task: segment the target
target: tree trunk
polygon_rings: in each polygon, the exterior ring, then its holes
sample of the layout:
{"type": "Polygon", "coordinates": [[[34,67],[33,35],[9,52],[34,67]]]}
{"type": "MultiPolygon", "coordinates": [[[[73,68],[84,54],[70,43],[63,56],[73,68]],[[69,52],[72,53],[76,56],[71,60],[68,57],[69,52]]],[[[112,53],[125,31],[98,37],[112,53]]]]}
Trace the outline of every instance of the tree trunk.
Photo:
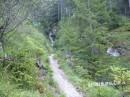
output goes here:
{"type": "Polygon", "coordinates": [[[0,52],[4,53],[4,44],[1,40],[0,43],[0,52]]]}
{"type": "Polygon", "coordinates": [[[130,9],[130,0],[128,0],[129,6],[130,9]]]}
{"type": "Polygon", "coordinates": [[[1,61],[3,65],[4,66],[6,58],[7,58],[7,54],[5,52],[5,47],[4,42],[1,38],[0,40],[0,52],[2,55],[1,54],[2,60],[3,61],[1,61]]]}
{"type": "Polygon", "coordinates": [[[7,55],[5,51],[5,44],[3,39],[1,39],[0,42],[0,53],[2,53],[2,57],[7,58],[7,55]]]}
{"type": "Polygon", "coordinates": [[[112,2],[113,1],[109,0],[109,6],[111,12],[112,10],[112,6],[113,8],[112,2]]]}

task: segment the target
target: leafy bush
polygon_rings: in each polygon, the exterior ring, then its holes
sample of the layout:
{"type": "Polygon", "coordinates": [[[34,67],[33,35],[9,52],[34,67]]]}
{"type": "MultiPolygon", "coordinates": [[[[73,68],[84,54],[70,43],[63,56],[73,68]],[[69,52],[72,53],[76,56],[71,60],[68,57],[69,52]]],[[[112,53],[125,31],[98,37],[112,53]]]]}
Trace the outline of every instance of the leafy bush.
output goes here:
{"type": "Polygon", "coordinates": [[[95,87],[97,88],[93,88],[89,89],[89,93],[88,91],[89,95],[89,97],[121,97],[119,95],[120,93],[116,90],[112,88],[108,87],[95,87]]]}
{"type": "Polygon", "coordinates": [[[0,84],[1,88],[0,86],[0,97],[40,97],[40,94],[36,91],[32,90],[28,90],[18,89],[16,85],[12,84],[11,85],[8,81],[1,79],[0,84]]]}
{"type": "Polygon", "coordinates": [[[28,50],[21,50],[18,52],[12,52],[11,60],[9,61],[5,61],[4,67],[7,71],[7,72],[12,74],[13,75],[9,77],[20,85],[18,86],[27,86],[25,87],[29,86],[28,87],[33,85],[35,83],[36,79],[37,70],[35,66],[35,61],[34,59],[30,57],[30,54],[28,50]]]}

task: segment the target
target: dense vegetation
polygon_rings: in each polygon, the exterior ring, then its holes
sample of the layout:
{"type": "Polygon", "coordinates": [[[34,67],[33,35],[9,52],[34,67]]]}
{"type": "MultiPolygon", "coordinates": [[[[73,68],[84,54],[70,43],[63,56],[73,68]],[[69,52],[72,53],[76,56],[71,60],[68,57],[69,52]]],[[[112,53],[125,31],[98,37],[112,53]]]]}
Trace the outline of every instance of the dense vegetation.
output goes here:
{"type": "Polygon", "coordinates": [[[127,9],[128,3],[122,1],[102,0],[72,0],[74,1],[70,4],[73,4],[74,8],[73,9],[73,15],[70,17],[64,17],[64,19],[60,21],[59,26],[59,31],[57,34],[57,38],[56,47],[58,51],[59,56],[63,58],[61,61],[62,66],[68,75],[70,75],[70,79],[74,81],[82,90],[88,94],[88,90],[90,89],[90,96],[92,91],[92,96],[90,97],[119,97],[119,93],[117,96],[116,94],[116,90],[121,91],[129,91],[130,76],[129,73],[130,66],[129,65],[129,49],[130,45],[129,38],[130,34],[129,29],[130,25],[128,16],[122,11],[122,9],[127,9]],[[115,93],[113,89],[106,87],[101,88],[101,90],[96,90],[92,88],[92,89],[88,87],[91,82],[95,81],[93,82],[105,83],[107,82],[116,83],[116,85],[112,85],[112,87],[115,87],[115,93]],[[120,52],[121,56],[117,57],[112,56],[107,54],[107,49],[111,47],[115,49],[120,49],[120,52]],[[93,91],[95,93],[99,91],[100,91],[99,96],[95,94],[93,96],[93,91]],[[121,5],[120,3],[124,3],[124,5],[127,3],[126,8],[121,5]],[[65,63],[64,59],[68,60],[65,63]],[[112,93],[111,91],[113,91],[113,95],[112,93]],[[117,6],[120,5],[122,6],[117,6]]]}
{"type": "MultiPolygon", "coordinates": [[[[38,21],[41,17],[39,17],[40,18],[34,20],[34,17],[38,17],[41,13],[42,15],[45,9],[40,12],[40,7],[42,10],[42,8],[47,5],[43,5],[44,1],[36,0],[32,0],[32,2],[31,2],[27,0],[19,0],[21,1],[15,0],[1,0],[0,3],[1,7],[0,14],[0,78],[1,76],[0,83],[0,97],[54,97],[56,94],[57,87],[52,79],[52,76],[51,71],[49,67],[48,56],[51,50],[48,39],[47,39],[43,33],[44,33],[44,29],[41,31],[38,26],[38,21]],[[42,70],[37,66],[38,62],[42,65],[42,70]],[[36,12],[40,14],[34,15],[33,13],[36,12]],[[41,2],[41,6],[37,6],[40,4],[41,2]]],[[[60,92],[57,92],[57,96],[60,95],[60,92]]],[[[45,19],[42,17],[43,19],[41,19],[41,20],[45,19]]]]}
{"type": "Polygon", "coordinates": [[[49,63],[48,57],[52,52],[56,53],[62,68],[68,76],[68,77],[79,90],[82,91],[85,96],[90,97],[127,97],[130,92],[130,63],[129,59],[130,53],[130,21],[129,17],[130,15],[129,0],[47,0],[0,0],[0,66],[0,97],[63,97],[62,93],[58,91],[56,83],[52,80],[52,72],[50,68],[49,63]],[[52,48],[51,43],[49,40],[49,33],[54,31],[52,30],[56,30],[54,44],[52,48]],[[118,53],[118,56],[114,56],[108,52],[109,49],[113,49],[113,54],[114,52],[118,53]]]}

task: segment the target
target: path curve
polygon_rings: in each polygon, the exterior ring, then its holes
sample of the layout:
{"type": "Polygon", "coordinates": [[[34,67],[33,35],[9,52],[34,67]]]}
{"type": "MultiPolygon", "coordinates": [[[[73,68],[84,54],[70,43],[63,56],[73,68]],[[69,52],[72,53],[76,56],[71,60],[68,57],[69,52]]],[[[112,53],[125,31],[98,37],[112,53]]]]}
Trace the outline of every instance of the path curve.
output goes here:
{"type": "Polygon", "coordinates": [[[54,79],[57,83],[59,87],[59,90],[60,88],[62,92],[63,91],[66,97],[84,97],[81,95],[82,94],[78,92],[74,86],[70,83],[65,74],[63,71],[63,70],[60,69],[59,66],[58,62],[55,58],[54,60],[54,55],[53,54],[49,56],[49,57],[51,68],[53,72],[53,77],[54,79]]]}

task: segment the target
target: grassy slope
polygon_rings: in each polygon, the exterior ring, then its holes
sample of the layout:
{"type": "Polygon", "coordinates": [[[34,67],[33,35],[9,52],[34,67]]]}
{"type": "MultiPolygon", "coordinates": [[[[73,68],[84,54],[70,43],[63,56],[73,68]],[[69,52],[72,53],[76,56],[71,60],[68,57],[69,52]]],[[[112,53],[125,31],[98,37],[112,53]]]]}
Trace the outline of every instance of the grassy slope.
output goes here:
{"type": "MultiPolygon", "coordinates": [[[[44,81],[39,81],[36,83],[41,83],[41,84],[43,88],[43,94],[40,94],[37,89],[31,88],[33,89],[27,89],[19,88],[18,85],[11,81],[9,73],[5,73],[7,72],[1,68],[0,73],[0,97],[55,97],[55,92],[57,91],[57,88],[51,77],[51,71],[49,67],[48,60],[48,55],[51,49],[50,50],[49,44],[46,38],[46,37],[43,36],[41,32],[40,34],[39,31],[30,24],[24,23],[14,32],[12,32],[7,36],[9,36],[7,44],[7,46],[6,50],[8,54],[9,54],[13,53],[11,51],[17,52],[21,50],[31,49],[29,50],[33,52],[29,52],[32,53],[32,57],[34,57],[33,54],[34,53],[37,51],[42,52],[42,58],[45,66],[48,70],[48,73],[44,81]]],[[[57,92],[58,95],[56,97],[59,97],[60,93],[57,92]]]]}
{"type": "MultiPolygon", "coordinates": [[[[93,92],[99,92],[95,89],[97,88],[90,87],[89,89],[88,84],[93,81],[91,81],[88,79],[81,78],[81,77],[77,75],[79,74],[76,74],[72,68],[67,64],[64,58],[64,56],[62,59],[62,54],[61,52],[57,52],[61,66],[61,67],[68,76],[68,77],[74,84],[74,85],[78,87],[88,95],[88,91],[90,93],[90,97],[97,97],[95,93],[93,92]],[[93,95],[94,93],[95,95],[95,96],[93,95]]],[[[117,44],[120,43],[121,43],[125,42],[128,49],[130,46],[130,41],[129,36],[130,38],[130,31],[128,29],[129,27],[126,28],[126,26],[122,26],[124,27],[121,27],[112,31],[111,30],[111,34],[110,38],[111,36],[117,44]]],[[[119,57],[120,58],[116,58],[110,57],[106,54],[103,54],[105,55],[100,57],[100,58],[103,62],[105,58],[106,64],[108,64],[108,63],[112,65],[115,61],[115,64],[122,65],[125,67],[130,69],[130,65],[128,64],[130,63],[129,59],[129,55],[119,57]]],[[[103,87],[105,88],[101,88],[104,93],[105,96],[105,91],[107,96],[107,91],[109,96],[107,97],[118,97],[119,91],[118,91],[111,88],[103,87]],[[112,94],[112,95],[109,95],[109,93],[112,94]],[[113,93],[111,93],[112,91],[113,93]],[[114,93],[115,95],[113,95],[114,93]],[[115,90],[115,93],[114,92],[115,90]]],[[[84,71],[82,68],[79,68],[79,72],[84,71]]],[[[106,45],[106,47],[110,47],[108,46],[106,45]]],[[[128,53],[129,54],[129,50],[128,53]]]]}

